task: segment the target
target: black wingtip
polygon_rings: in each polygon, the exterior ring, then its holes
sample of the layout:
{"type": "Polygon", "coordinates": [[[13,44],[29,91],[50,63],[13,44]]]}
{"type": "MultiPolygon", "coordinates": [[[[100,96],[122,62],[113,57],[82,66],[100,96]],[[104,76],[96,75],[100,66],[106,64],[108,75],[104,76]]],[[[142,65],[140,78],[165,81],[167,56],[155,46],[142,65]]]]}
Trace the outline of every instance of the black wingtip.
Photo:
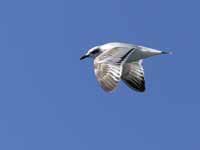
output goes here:
{"type": "Polygon", "coordinates": [[[145,84],[145,80],[140,81],[139,83],[133,82],[129,80],[123,80],[126,85],[128,85],[128,87],[138,92],[142,92],[141,93],[145,92],[146,89],[145,84]]]}

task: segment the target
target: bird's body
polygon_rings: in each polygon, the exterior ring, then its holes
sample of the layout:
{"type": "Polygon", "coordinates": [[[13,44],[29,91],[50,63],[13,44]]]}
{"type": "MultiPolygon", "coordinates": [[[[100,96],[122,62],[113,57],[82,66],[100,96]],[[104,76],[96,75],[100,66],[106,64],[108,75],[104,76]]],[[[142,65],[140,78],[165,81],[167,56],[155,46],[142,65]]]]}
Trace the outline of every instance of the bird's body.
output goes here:
{"type": "Polygon", "coordinates": [[[97,46],[89,50],[86,55],[80,58],[83,59],[87,57],[91,57],[94,58],[94,68],[97,79],[104,90],[108,92],[112,91],[116,88],[119,81],[123,80],[126,85],[132,89],[133,89],[140,92],[144,92],[145,90],[144,70],[142,66],[142,63],[143,59],[153,56],[163,54],[167,54],[167,52],[165,52],[145,47],[124,43],[120,43],[117,42],[113,43],[109,43],[99,46],[97,46]]]}

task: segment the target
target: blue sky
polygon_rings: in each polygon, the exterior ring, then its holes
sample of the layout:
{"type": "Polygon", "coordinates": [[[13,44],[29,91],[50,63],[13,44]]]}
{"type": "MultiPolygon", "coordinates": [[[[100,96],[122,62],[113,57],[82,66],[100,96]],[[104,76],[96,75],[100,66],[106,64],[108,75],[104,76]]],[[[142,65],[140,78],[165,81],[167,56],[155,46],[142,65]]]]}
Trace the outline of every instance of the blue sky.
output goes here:
{"type": "Polygon", "coordinates": [[[198,68],[200,51],[199,47],[200,31],[199,8],[200,2],[193,0],[165,0],[103,0],[99,1],[87,0],[83,1],[61,0],[54,1],[40,0],[31,1],[21,0],[8,0],[0,2],[0,107],[0,149],[7,150],[42,150],[46,149],[51,150],[57,149],[62,150],[109,150],[113,149],[118,150],[124,149],[129,150],[177,150],[200,149],[200,125],[199,116],[200,112],[199,83],[200,72],[198,68]],[[79,57],[93,46],[114,41],[118,41],[132,43],[147,46],[152,48],[173,51],[174,55],[156,57],[145,60],[144,65],[147,91],[141,94],[130,90],[122,82],[113,94],[106,94],[99,86],[93,72],[93,65],[91,60],[79,61],[79,57]]]}

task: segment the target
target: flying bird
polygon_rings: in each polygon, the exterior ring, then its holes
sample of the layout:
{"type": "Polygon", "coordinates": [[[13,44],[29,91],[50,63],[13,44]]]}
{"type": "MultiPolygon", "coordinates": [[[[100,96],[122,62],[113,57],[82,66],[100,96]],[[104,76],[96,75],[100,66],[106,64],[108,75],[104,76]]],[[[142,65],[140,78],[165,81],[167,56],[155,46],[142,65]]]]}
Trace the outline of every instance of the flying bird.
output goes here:
{"type": "Polygon", "coordinates": [[[143,92],[145,91],[145,87],[144,70],[142,65],[143,59],[153,56],[157,55],[166,54],[171,54],[171,52],[166,52],[145,47],[126,43],[122,43],[116,42],[114,43],[108,43],[103,45],[92,47],[94,48],[89,49],[87,53],[80,58],[80,60],[90,57],[94,59],[94,70],[96,77],[102,88],[104,90],[107,92],[110,92],[114,90],[117,86],[120,80],[121,80],[130,88],[134,90],[139,92],[143,92]]]}

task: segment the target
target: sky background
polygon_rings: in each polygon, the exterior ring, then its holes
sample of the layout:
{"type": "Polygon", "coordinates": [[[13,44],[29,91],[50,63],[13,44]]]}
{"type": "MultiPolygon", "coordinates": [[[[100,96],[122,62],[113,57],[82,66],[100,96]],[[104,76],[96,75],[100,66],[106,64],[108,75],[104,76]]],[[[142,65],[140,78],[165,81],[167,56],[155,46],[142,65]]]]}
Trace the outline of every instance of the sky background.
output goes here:
{"type": "Polygon", "coordinates": [[[47,0],[36,0],[32,1],[22,0],[0,0],[0,149],[5,150],[88,150],[170,150],[200,150],[200,107],[199,84],[200,80],[199,59],[200,52],[199,48],[200,30],[199,8],[200,2],[195,0],[108,0],[86,0],[82,1],[74,0],[47,0]],[[98,85],[93,70],[93,64],[91,60],[80,61],[79,57],[91,47],[113,41],[125,42],[142,45],[161,50],[173,51],[173,55],[165,55],[148,59],[144,62],[146,85],[147,89],[145,93],[137,93],[127,88],[124,84],[120,83],[119,88],[112,94],[105,93],[98,85]]]}

